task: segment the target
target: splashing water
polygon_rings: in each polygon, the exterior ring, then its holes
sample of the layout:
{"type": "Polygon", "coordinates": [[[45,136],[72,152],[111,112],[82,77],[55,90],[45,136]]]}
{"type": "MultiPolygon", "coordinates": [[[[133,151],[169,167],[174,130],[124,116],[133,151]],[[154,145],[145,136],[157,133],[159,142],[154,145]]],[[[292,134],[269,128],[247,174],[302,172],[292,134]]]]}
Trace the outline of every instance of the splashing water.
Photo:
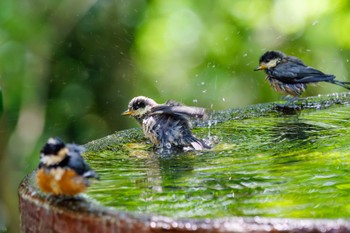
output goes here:
{"type": "Polygon", "coordinates": [[[208,128],[198,128],[193,132],[198,136],[215,135],[221,140],[211,151],[189,152],[160,158],[152,152],[151,145],[141,137],[131,143],[127,143],[97,152],[88,152],[87,156],[92,167],[99,173],[101,180],[90,188],[87,195],[104,205],[118,210],[162,215],[181,218],[214,218],[230,216],[256,216],[302,218],[350,218],[349,198],[350,194],[350,123],[350,107],[334,107],[326,110],[312,110],[302,111],[301,115],[285,116],[275,113],[267,114],[263,117],[229,121],[215,124],[211,118],[208,128]]]}

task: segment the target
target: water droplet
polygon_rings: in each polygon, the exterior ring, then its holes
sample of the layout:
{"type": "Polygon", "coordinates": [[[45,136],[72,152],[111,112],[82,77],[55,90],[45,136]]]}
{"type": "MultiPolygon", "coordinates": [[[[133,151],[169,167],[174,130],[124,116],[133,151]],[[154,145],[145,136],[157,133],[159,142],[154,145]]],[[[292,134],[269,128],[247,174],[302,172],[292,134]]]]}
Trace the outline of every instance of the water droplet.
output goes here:
{"type": "Polygon", "coordinates": [[[193,99],[193,103],[197,103],[199,101],[197,99],[193,99]]]}
{"type": "Polygon", "coordinates": [[[177,222],[173,222],[172,225],[173,228],[177,228],[178,227],[178,223],[177,222]]]}
{"type": "Polygon", "coordinates": [[[202,93],[206,93],[208,91],[206,90],[202,90],[202,93]]]}
{"type": "Polygon", "coordinates": [[[225,102],[227,100],[225,98],[221,98],[223,99],[221,100],[225,102]]]}
{"type": "Polygon", "coordinates": [[[152,228],[155,228],[157,226],[156,222],[153,222],[153,220],[150,224],[151,229],[152,228]]]}
{"type": "Polygon", "coordinates": [[[171,144],[170,143],[166,143],[165,146],[167,149],[171,149],[171,144]]]}
{"type": "Polygon", "coordinates": [[[191,223],[185,223],[185,228],[187,229],[191,229],[191,223]]]}

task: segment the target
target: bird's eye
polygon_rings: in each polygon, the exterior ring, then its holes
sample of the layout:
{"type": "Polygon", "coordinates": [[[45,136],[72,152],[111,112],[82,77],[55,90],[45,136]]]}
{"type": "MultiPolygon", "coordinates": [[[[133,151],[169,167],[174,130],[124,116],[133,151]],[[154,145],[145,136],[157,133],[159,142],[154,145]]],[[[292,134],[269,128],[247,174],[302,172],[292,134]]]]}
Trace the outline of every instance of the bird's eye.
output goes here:
{"type": "Polygon", "coordinates": [[[133,109],[136,110],[142,108],[146,107],[145,106],[145,103],[143,102],[137,102],[133,105],[133,109]]]}

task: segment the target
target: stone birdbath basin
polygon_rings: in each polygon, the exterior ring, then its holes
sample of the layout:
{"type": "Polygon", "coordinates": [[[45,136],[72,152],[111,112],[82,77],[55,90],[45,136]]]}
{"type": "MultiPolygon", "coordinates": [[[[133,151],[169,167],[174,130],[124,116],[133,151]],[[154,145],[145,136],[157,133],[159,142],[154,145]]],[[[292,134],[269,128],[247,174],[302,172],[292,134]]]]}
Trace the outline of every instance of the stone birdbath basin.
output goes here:
{"type": "Polygon", "coordinates": [[[99,173],[101,180],[93,184],[86,194],[71,199],[47,197],[38,191],[33,180],[35,171],[24,179],[19,188],[21,232],[196,232],[350,232],[350,176],[350,93],[340,93],[331,95],[306,98],[299,102],[300,110],[288,111],[276,108],[275,104],[264,104],[214,113],[210,121],[202,123],[195,122],[195,132],[197,136],[215,138],[218,142],[211,151],[191,152],[164,157],[153,153],[150,145],[144,138],[140,129],[122,131],[87,144],[87,152],[83,155],[93,168],[99,173]]]}

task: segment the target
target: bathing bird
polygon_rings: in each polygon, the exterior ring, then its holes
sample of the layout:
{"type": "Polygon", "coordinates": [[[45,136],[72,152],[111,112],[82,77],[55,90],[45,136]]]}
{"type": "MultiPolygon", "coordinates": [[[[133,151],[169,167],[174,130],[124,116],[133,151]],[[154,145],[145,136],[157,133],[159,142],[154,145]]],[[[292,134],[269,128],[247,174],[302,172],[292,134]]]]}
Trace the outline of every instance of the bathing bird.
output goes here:
{"type": "Polygon", "coordinates": [[[193,135],[191,131],[191,124],[189,120],[191,118],[205,119],[207,116],[205,108],[185,106],[173,100],[168,101],[164,104],[158,104],[153,99],[143,96],[139,96],[133,98],[128,105],[128,110],[122,113],[124,115],[128,115],[134,117],[141,126],[145,135],[156,147],[159,153],[170,153],[174,151],[185,150],[199,150],[212,148],[203,140],[198,138],[193,135]]]}
{"type": "Polygon", "coordinates": [[[84,147],[76,144],[65,144],[60,138],[54,137],[56,138],[49,138],[47,142],[41,150],[40,153],[40,161],[36,177],[37,185],[42,192],[53,195],[74,196],[85,191],[88,186],[90,186],[90,178],[98,179],[98,176],[84,160],[81,154],[84,150],[84,147]]]}

